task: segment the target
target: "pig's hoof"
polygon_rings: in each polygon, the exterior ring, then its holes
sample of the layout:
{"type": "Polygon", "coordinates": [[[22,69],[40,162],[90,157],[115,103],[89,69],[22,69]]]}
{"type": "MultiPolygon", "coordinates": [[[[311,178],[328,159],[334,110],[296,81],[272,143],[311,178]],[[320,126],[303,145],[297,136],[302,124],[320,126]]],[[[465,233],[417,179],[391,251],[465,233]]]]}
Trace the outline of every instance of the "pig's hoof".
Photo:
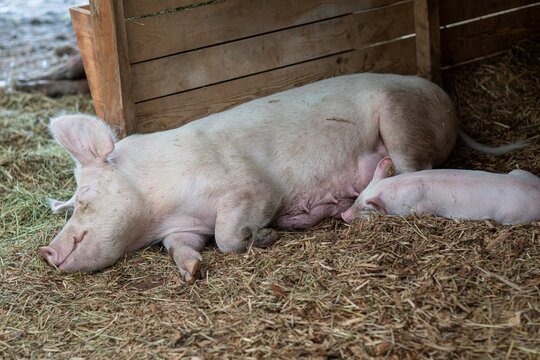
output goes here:
{"type": "Polygon", "coordinates": [[[183,277],[186,282],[187,283],[191,285],[192,284],[199,278],[200,274],[200,270],[201,264],[199,260],[195,259],[190,259],[185,262],[185,268],[180,270],[183,277]]]}
{"type": "Polygon", "coordinates": [[[257,247],[264,248],[268,247],[274,243],[276,242],[279,237],[278,233],[273,229],[269,228],[263,228],[256,233],[253,240],[253,245],[257,247]]]}

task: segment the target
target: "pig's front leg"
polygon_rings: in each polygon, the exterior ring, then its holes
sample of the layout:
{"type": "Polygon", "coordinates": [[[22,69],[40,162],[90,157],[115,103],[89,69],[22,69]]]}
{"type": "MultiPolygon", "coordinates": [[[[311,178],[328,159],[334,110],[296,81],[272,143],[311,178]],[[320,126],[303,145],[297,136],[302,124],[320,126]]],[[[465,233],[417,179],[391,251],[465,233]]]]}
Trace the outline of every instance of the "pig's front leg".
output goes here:
{"type": "Polygon", "coordinates": [[[262,186],[250,191],[240,192],[229,194],[221,199],[218,208],[215,230],[215,240],[220,250],[226,253],[231,252],[241,252],[246,250],[247,246],[251,243],[257,247],[267,247],[271,245],[278,239],[278,235],[276,231],[267,227],[272,220],[280,205],[281,199],[277,192],[273,192],[269,187],[262,186]]]}
{"type": "Polygon", "coordinates": [[[201,235],[192,233],[184,233],[180,232],[171,234],[165,237],[163,241],[163,244],[175,262],[182,276],[187,283],[192,284],[194,283],[198,276],[202,257],[200,253],[204,246],[206,241],[205,237],[201,235]]]}

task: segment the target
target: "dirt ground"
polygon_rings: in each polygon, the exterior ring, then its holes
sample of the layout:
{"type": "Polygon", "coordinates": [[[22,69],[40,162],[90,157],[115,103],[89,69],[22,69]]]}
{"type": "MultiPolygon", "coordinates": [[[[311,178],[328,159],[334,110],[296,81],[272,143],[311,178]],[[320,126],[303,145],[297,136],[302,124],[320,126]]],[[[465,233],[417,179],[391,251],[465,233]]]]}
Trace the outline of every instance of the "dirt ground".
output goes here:
{"type": "MultiPolygon", "coordinates": [[[[37,248],[48,243],[66,221],[66,217],[49,213],[47,198],[69,199],[75,187],[70,157],[52,140],[46,128],[50,117],[67,112],[93,113],[90,97],[51,98],[0,90],[0,359],[31,358],[88,359],[133,358],[210,358],[417,359],[536,359],[540,358],[540,222],[524,225],[502,226],[489,221],[452,221],[431,216],[381,217],[351,225],[330,219],[307,231],[280,232],[281,240],[268,250],[252,249],[241,255],[223,255],[213,245],[204,250],[204,278],[191,287],[182,282],[173,262],[159,245],[130,255],[112,267],[93,274],[62,274],[49,267],[38,257],[37,248]]],[[[520,167],[540,176],[540,42],[536,39],[519,43],[508,53],[446,72],[444,85],[455,101],[463,129],[482,142],[495,145],[527,138],[532,144],[525,150],[500,156],[478,154],[458,144],[445,167],[478,169],[507,172],[520,167]]],[[[1,80],[41,70],[41,61],[57,62],[55,37],[66,33],[66,43],[72,41],[64,25],[55,22],[64,15],[50,15],[58,34],[44,35],[31,22],[33,15],[20,13],[22,29],[31,29],[33,36],[43,39],[44,53],[40,53],[38,42],[24,45],[16,28],[16,19],[4,15],[11,10],[0,3],[0,23],[9,25],[12,35],[0,34],[1,54],[1,80]]],[[[47,15],[46,2],[20,1],[20,5],[33,4],[47,15]]],[[[68,1],[53,1],[53,14],[68,1]]]]}

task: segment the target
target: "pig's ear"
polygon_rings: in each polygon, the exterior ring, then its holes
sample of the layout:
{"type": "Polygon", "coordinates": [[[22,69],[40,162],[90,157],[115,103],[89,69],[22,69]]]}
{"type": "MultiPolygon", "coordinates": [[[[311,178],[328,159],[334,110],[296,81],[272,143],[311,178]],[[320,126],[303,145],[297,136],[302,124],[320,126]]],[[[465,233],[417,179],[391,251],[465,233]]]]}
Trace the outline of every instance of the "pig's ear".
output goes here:
{"type": "Polygon", "coordinates": [[[111,131],[104,123],[97,119],[90,116],[80,115],[69,115],[57,117],[51,120],[50,129],[57,141],[83,166],[107,162],[108,155],[114,150],[114,136],[111,131]]]}
{"type": "Polygon", "coordinates": [[[390,157],[386,157],[379,161],[379,162],[374,173],[374,175],[372,181],[378,181],[383,179],[389,177],[393,176],[395,173],[395,171],[393,167],[393,163],[390,157]]]}
{"type": "Polygon", "coordinates": [[[386,211],[383,203],[380,198],[376,197],[374,197],[366,200],[366,204],[370,206],[372,209],[381,214],[386,214],[386,211]]]}

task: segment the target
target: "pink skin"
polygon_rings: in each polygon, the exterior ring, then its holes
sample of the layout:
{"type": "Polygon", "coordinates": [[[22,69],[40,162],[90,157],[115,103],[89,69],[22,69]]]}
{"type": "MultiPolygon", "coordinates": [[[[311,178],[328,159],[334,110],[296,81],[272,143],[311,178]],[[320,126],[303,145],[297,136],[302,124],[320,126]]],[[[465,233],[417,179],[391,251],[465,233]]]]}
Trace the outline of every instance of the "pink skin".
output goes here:
{"type": "Polygon", "coordinates": [[[507,174],[498,174],[481,171],[463,170],[428,170],[388,177],[388,172],[392,165],[390,158],[384,158],[378,165],[372,181],[360,195],[353,206],[342,214],[342,218],[348,222],[364,217],[371,211],[392,215],[425,214],[432,214],[455,219],[480,220],[491,220],[505,224],[527,223],[533,221],[540,220],[540,178],[524,170],[515,170],[507,174]]]}
{"type": "Polygon", "coordinates": [[[323,219],[329,217],[340,217],[340,213],[349,208],[362,190],[369,184],[371,174],[375,171],[378,161],[385,156],[385,150],[382,145],[375,153],[362,157],[359,161],[358,167],[351,172],[347,173],[343,173],[339,176],[334,178],[323,187],[311,193],[307,193],[296,205],[288,209],[284,209],[278,213],[275,223],[277,227],[286,229],[290,228],[299,229],[308,228],[315,225],[323,219]],[[309,206],[313,199],[319,199],[317,206],[309,206]]]}
{"type": "Polygon", "coordinates": [[[51,130],[58,140],[75,159],[77,163],[76,175],[78,184],[78,189],[72,198],[64,203],[57,201],[51,201],[53,211],[74,207],[74,213],[64,228],[48,246],[40,248],[40,253],[53,267],[68,271],[92,271],[111,265],[127,252],[141,228],[146,224],[145,210],[135,212],[131,209],[139,207],[144,208],[144,201],[139,193],[130,183],[123,173],[116,168],[109,158],[114,148],[114,140],[109,129],[100,122],[90,121],[84,116],[59,118],[51,123],[51,130]],[[104,191],[108,193],[115,193],[116,197],[114,201],[102,195],[104,191]],[[122,213],[126,213],[126,217],[118,217],[122,213]]]}
{"type": "Polygon", "coordinates": [[[92,271],[107,267],[131,252],[160,241],[171,255],[185,281],[192,282],[197,276],[202,258],[200,252],[209,238],[213,236],[222,252],[243,252],[250,244],[261,247],[270,246],[278,237],[272,226],[280,228],[304,228],[314,225],[325,217],[336,216],[348,208],[369,182],[379,160],[388,155],[396,160],[396,167],[401,173],[427,168],[442,162],[452,149],[457,136],[458,126],[447,95],[433,84],[415,77],[374,74],[357,74],[329,79],[249,102],[226,111],[208,116],[176,129],[151,134],[133,135],[116,142],[109,128],[94,118],[81,115],[61,116],[51,121],[51,131],[57,140],[72,156],[76,163],[77,191],[67,202],[51,201],[52,210],[74,208],[73,215],[60,233],[39,252],[53,267],[68,271],[92,271]],[[422,129],[422,142],[412,129],[422,129]]]}

